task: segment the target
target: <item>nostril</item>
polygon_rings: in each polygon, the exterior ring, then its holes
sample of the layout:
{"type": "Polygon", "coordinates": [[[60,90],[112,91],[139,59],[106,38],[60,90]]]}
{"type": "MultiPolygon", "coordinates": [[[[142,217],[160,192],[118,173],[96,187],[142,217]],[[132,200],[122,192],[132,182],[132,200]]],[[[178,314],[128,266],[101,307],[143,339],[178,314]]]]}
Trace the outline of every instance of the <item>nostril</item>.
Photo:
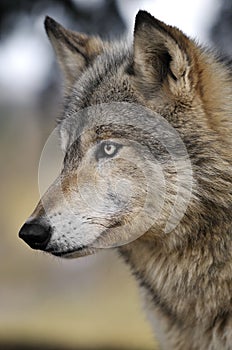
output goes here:
{"type": "Polygon", "coordinates": [[[44,250],[46,247],[51,237],[51,228],[50,226],[39,223],[37,221],[33,221],[29,223],[25,223],[20,230],[19,235],[19,237],[25,241],[31,248],[36,249],[44,250]]]}

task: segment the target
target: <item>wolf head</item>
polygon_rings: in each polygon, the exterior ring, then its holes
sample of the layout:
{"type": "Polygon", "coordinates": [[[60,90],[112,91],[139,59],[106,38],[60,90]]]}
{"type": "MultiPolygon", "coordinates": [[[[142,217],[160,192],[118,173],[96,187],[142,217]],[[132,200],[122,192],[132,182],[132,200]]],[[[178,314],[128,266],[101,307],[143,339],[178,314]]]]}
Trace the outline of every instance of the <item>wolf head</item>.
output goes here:
{"type": "Polygon", "coordinates": [[[75,257],[92,253],[103,247],[113,247],[129,243],[136,239],[164,239],[165,231],[170,233],[166,236],[173,237],[177,227],[183,227],[183,236],[191,216],[195,218],[191,225],[198,225],[198,218],[203,216],[206,210],[199,197],[204,196],[204,201],[209,200],[208,187],[202,185],[207,177],[204,173],[204,161],[214,158],[216,168],[217,162],[217,141],[228,136],[228,125],[225,118],[226,111],[218,112],[229,86],[225,72],[219,68],[219,63],[176,28],[169,26],[154,18],[146,12],[140,11],[137,15],[135,24],[133,45],[122,42],[104,42],[99,38],[73,32],[66,29],[49,17],[45,19],[45,28],[55,51],[64,76],[65,93],[64,112],[58,123],[62,147],[65,155],[61,173],[44,195],[33,213],[21,229],[19,234],[32,248],[46,251],[58,256],[75,257]]]}

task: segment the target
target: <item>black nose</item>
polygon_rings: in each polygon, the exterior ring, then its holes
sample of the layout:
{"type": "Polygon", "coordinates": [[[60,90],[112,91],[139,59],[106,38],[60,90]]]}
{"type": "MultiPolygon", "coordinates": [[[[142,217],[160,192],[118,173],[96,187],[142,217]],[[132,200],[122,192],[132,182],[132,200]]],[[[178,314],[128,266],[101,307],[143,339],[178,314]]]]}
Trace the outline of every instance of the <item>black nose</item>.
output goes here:
{"type": "Polygon", "coordinates": [[[42,224],[34,220],[29,223],[25,223],[20,230],[19,235],[19,237],[23,239],[31,248],[36,249],[45,250],[46,247],[51,237],[51,227],[48,225],[42,224]]]}

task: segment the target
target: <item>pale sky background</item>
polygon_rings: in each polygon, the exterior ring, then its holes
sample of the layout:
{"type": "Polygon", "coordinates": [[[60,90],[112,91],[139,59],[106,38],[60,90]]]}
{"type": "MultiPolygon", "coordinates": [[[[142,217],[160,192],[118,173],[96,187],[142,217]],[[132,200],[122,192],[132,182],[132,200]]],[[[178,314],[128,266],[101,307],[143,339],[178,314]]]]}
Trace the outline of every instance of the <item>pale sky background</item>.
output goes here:
{"type": "MultiPolygon", "coordinates": [[[[17,28],[7,40],[3,41],[0,47],[0,102],[6,102],[13,97],[16,102],[21,103],[33,103],[39,90],[43,85],[53,62],[52,50],[47,40],[43,26],[44,15],[37,18],[32,26],[28,18],[25,17],[19,24],[17,28]]],[[[220,0],[127,0],[118,0],[118,4],[121,14],[128,26],[128,32],[132,34],[135,15],[140,8],[149,11],[152,15],[169,24],[177,26],[190,36],[196,38],[202,43],[210,44],[208,36],[208,30],[212,24],[216,17],[220,8],[220,0]]],[[[65,26],[65,16],[57,10],[57,16],[52,15],[65,26]]],[[[81,3],[85,6],[102,0],[74,0],[81,3]]]]}

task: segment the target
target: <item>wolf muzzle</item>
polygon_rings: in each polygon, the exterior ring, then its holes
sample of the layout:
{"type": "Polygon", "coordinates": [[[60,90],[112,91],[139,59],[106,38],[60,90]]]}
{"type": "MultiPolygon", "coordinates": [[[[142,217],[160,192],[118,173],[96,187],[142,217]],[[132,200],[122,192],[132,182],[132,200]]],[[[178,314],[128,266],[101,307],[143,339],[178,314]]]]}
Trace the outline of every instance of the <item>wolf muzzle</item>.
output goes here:
{"type": "Polygon", "coordinates": [[[33,220],[25,223],[22,227],[19,232],[19,237],[25,241],[31,248],[41,250],[45,250],[47,245],[50,240],[52,233],[52,228],[48,224],[42,223],[37,220],[33,220]]]}

